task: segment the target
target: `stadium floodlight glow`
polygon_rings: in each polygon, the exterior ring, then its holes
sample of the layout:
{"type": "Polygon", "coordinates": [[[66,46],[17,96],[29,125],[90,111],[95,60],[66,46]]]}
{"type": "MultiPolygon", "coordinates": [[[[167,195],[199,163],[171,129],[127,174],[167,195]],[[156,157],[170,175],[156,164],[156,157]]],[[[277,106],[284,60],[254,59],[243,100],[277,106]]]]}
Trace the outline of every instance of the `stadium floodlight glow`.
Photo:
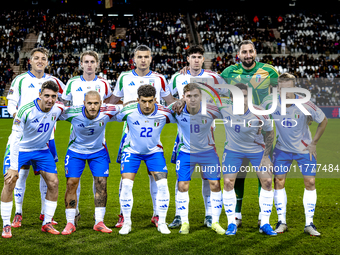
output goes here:
{"type": "Polygon", "coordinates": [[[97,14],[97,16],[103,16],[103,14],[97,14]]]}
{"type": "Polygon", "coordinates": [[[133,16],[133,14],[124,14],[124,16],[133,16]]]}
{"type": "Polygon", "coordinates": [[[117,14],[108,14],[108,16],[120,16],[117,14]]]}

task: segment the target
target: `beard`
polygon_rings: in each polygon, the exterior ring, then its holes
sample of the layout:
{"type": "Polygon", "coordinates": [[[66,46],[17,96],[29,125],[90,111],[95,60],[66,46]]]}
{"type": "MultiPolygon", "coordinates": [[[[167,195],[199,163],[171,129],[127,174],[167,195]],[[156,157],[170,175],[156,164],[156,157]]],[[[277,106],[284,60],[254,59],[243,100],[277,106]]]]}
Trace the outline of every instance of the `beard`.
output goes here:
{"type": "Polygon", "coordinates": [[[250,63],[247,63],[246,60],[240,62],[242,62],[242,66],[243,65],[248,68],[252,66],[253,65],[255,61],[253,57],[252,60],[250,63]]]}

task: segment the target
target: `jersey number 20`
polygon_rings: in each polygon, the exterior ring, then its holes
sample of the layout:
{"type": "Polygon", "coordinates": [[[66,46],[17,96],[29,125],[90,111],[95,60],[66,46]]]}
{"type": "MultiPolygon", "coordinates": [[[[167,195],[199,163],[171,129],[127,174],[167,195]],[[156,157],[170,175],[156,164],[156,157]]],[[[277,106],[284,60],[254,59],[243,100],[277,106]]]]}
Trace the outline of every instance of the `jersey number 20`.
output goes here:
{"type": "Polygon", "coordinates": [[[45,125],[42,123],[40,124],[39,125],[37,132],[47,132],[49,128],[49,125],[51,124],[47,123],[45,125]]]}

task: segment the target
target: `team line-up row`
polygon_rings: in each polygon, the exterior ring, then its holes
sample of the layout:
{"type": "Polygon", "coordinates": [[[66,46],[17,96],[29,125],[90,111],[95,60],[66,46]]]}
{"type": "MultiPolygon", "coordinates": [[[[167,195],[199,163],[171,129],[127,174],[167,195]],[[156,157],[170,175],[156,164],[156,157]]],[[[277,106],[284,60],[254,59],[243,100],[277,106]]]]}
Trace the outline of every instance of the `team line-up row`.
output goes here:
{"type": "MultiPolygon", "coordinates": [[[[285,117],[280,114],[280,103],[274,114],[279,123],[286,119],[295,119],[298,125],[286,127],[276,123],[277,140],[271,161],[269,157],[274,139],[273,126],[268,122],[269,116],[255,115],[249,111],[247,96],[249,83],[239,78],[244,83],[238,83],[226,80],[230,84],[237,86],[244,94],[244,115],[233,115],[232,103],[226,106],[207,104],[207,114],[200,113],[202,92],[210,88],[189,82],[190,78],[202,75],[221,77],[201,69],[203,54],[199,47],[192,47],[188,59],[193,58],[188,71],[176,74],[168,87],[163,76],[149,70],[151,52],[149,48],[142,45],[134,51],[134,59],[137,69],[126,73],[122,73],[112,95],[104,80],[94,74],[99,61],[96,53],[90,51],[82,54],[81,59],[84,75],[71,79],[63,90],[59,80],[43,73],[47,60],[47,54],[40,48],[32,52],[32,70],[16,78],[7,97],[19,107],[15,112],[9,102],[9,112],[14,117],[13,130],[8,143],[4,167],[5,182],[1,199],[1,211],[4,228],[2,237],[11,237],[11,227],[12,193],[16,184],[24,180],[25,170],[17,171],[32,164],[34,170],[41,173],[41,188],[45,187],[46,192],[42,192],[42,214],[43,222],[42,231],[54,234],[60,234],[54,227],[53,216],[57,205],[58,187],[58,179],[53,156],[45,144],[49,141],[55,122],[59,119],[71,122],[72,128],[69,147],[65,159],[65,169],[67,180],[67,188],[65,198],[67,224],[62,234],[72,234],[76,229],[77,219],[79,215],[77,189],[80,177],[87,161],[94,177],[95,197],[95,220],[94,231],[111,232],[103,223],[106,203],[106,179],[108,175],[108,154],[105,148],[104,130],[107,123],[114,120],[125,121],[124,130],[117,162],[121,163],[121,176],[120,193],[121,213],[116,227],[121,227],[120,234],[127,234],[131,231],[132,187],[140,162],[144,160],[150,173],[150,180],[154,206],[153,221],[161,233],[166,234],[170,233],[165,221],[169,203],[169,194],[167,182],[167,172],[162,145],[159,139],[161,131],[166,123],[177,123],[178,131],[172,161],[176,166],[177,179],[176,188],[176,217],[169,227],[173,228],[181,226],[180,233],[185,234],[189,233],[188,210],[189,200],[188,191],[190,179],[196,164],[203,166],[219,165],[219,159],[214,148],[214,141],[211,126],[214,119],[227,119],[236,122],[258,119],[254,126],[265,123],[260,131],[258,127],[225,125],[226,137],[225,149],[222,160],[222,168],[229,164],[238,169],[249,164],[267,167],[290,166],[294,159],[299,165],[316,164],[316,145],[327,125],[327,119],[321,110],[310,102],[304,104],[311,117],[306,116],[294,105],[289,105],[285,117]],[[62,104],[56,103],[58,92],[62,93],[62,99],[72,101],[74,106],[66,109],[62,104]],[[309,120],[318,121],[319,125],[313,140],[308,127],[309,120]],[[169,92],[169,87],[180,95],[181,100],[175,101],[169,92]],[[157,98],[163,98],[169,106],[164,107],[156,103],[157,98]],[[116,104],[122,96],[124,100],[124,107],[116,104]],[[109,104],[102,104],[103,100],[109,104]]],[[[235,235],[241,220],[241,215],[238,211],[234,186],[238,172],[229,171],[224,174],[224,191],[222,195],[220,184],[220,171],[202,173],[203,181],[208,191],[205,197],[206,216],[205,223],[219,234],[235,235]],[[223,203],[228,219],[228,227],[226,231],[218,224],[223,203]]],[[[260,232],[273,236],[287,229],[286,218],[286,197],[284,187],[287,170],[275,172],[274,194],[272,190],[272,176],[270,171],[263,171],[260,167],[258,173],[262,188],[259,195],[260,211],[259,216],[260,232]],[[275,232],[269,224],[269,219],[274,199],[279,216],[275,232]]],[[[306,220],[305,232],[312,235],[320,235],[313,223],[316,200],[315,173],[302,167],[305,183],[304,201],[306,220]]],[[[246,42],[239,47],[242,64],[239,69],[256,71],[258,63],[254,61],[254,48],[251,42],[246,42]]],[[[278,79],[279,88],[295,87],[295,77],[289,74],[283,74],[278,79]]],[[[22,201],[16,200],[16,215],[12,223],[12,227],[20,227],[22,218],[22,201]]],[[[276,96],[281,100],[279,95],[266,95],[258,104],[258,109],[268,109],[276,96]]],[[[292,93],[287,93],[286,98],[294,99],[301,97],[292,93]]],[[[248,73],[245,77],[252,82],[248,73]]],[[[263,97],[260,90],[256,94],[263,97]]]]}

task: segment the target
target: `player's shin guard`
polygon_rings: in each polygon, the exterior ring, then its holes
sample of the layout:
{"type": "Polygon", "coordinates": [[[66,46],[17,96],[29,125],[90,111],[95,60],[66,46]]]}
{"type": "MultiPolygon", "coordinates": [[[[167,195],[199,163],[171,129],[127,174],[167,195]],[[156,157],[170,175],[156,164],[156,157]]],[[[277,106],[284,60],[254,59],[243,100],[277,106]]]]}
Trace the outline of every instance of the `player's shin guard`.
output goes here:
{"type": "Polygon", "coordinates": [[[178,191],[177,197],[176,208],[177,206],[176,210],[180,213],[177,215],[180,215],[182,224],[185,223],[189,223],[188,219],[189,207],[189,196],[188,191],[186,192],[182,192],[178,191]]]}
{"type": "Polygon", "coordinates": [[[45,199],[44,217],[44,220],[42,225],[46,225],[44,224],[52,222],[52,219],[54,215],[57,205],[57,201],[52,201],[45,199]]]}
{"type": "Polygon", "coordinates": [[[133,197],[132,190],[134,181],[133,181],[129,179],[122,179],[121,184],[122,182],[122,187],[120,197],[120,201],[122,212],[124,216],[124,223],[130,223],[131,225],[131,212],[133,205],[133,197]]]}
{"type": "Polygon", "coordinates": [[[80,177],[79,179],[79,183],[76,191],[77,197],[76,213],[76,215],[79,214],[79,203],[80,199],[79,201],[80,196],[81,184],[80,177]]]}
{"type": "Polygon", "coordinates": [[[269,219],[271,214],[273,203],[273,191],[268,191],[261,188],[259,200],[259,203],[261,211],[261,227],[265,224],[269,224],[269,219]]]}
{"type": "Polygon", "coordinates": [[[235,214],[236,202],[236,196],[234,188],[233,190],[229,191],[223,191],[223,202],[225,210],[228,220],[228,225],[232,223],[235,224],[236,224],[235,214]]]}
{"type": "Polygon", "coordinates": [[[202,195],[204,200],[205,210],[205,216],[210,216],[212,215],[211,206],[211,202],[210,193],[211,193],[209,181],[210,180],[202,179],[202,195]]]}
{"type": "Polygon", "coordinates": [[[275,188],[274,193],[274,201],[276,209],[278,216],[278,221],[281,221],[282,223],[286,223],[286,211],[287,201],[287,197],[286,193],[285,188],[277,190],[275,188]]]}
{"type": "Polygon", "coordinates": [[[211,190],[211,194],[210,201],[211,199],[212,217],[212,223],[219,222],[220,215],[222,210],[222,193],[221,191],[217,192],[212,192],[211,190]]]}
{"type": "Polygon", "coordinates": [[[149,175],[149,184],[150,192],[152,200],[153,206],[153,216],[154,216],[158,215],[157,208],[157,203],[156,199],[157,193],[157,185],[155,180],[153,176],[151,175],[149,175]]]}
{"type": "Polygon", "coordinates": [[[176,180],[175,189],[175,197],[176,211],[175,216],[181,215],[180,214],[180,212],[178,208],[179,204],[178,206],[178,191],[179,193],[178,188],[178,180],[176,180]]]}
{"type": "Polygon", "coordinates": [[[105,213],[106,211],[106,207],[95,207],[95,225],[99,223],[99,222],[103,222],[104,220],[105,213]]]}
{"type": "Polygon", "coordinates": [[[312,190],[306,190],[305,188],[303,198],[303,202],[305,213],[306,222],[306,226],[310,225],[310,223],[313,223],[313,218],[315,210],[317,198],[316,189],[312,190]]]}
{"type": "Polygon", "coordinates": [[[162,179],[157,181],[156,182],[158,191],[157,194],[157,205],[159,217],[159,224],[161,224],[165,223],[167,213],[169,204],[170,197],[169,192],[167,181],[167,179],[162,179]]]}
{"type": "Polygon", "coordinates": [[[47,191],[47,185],[43,177],[40,174],[40,181],[39,186],[41,198],[41,214],[44,214],[45,200],[46,195],[47,191]]]}
{"type": "Polygon", "coordinates": [[[236,216],[237,218],[242,219],[241,212],[243,198],[244,192],[244,186],[245,178],[236,178],[235,184],[234,187],[235,192],[237,199],[236,209],[235,210],[237,215],[236,216]]]}
{"type": "Polygon", "coordinates": [[[5,227],[7,225],[11,226],[11,221],[10,219],[12,211],[13,201],[9,202],[1,202],[1,217],[3,221],[3,227],[5,227]]]}
{"type": "Polygon", "coordinates": [[[29,170],[21,169],[21,170],[19,173],[19,177],[16,183],[16,185],[14,189],[14,194],[16,210],[15,213],[22,214],[22,209],[26,186],[26,182],[29,172],[29,170]]]}
{"type": "Polygon", "coordinates": [[[71,224],[75,225],[75,219],[76,213],[76,209],[65,209],[65,211],[67,223],[73,223],[71,224]]]}

